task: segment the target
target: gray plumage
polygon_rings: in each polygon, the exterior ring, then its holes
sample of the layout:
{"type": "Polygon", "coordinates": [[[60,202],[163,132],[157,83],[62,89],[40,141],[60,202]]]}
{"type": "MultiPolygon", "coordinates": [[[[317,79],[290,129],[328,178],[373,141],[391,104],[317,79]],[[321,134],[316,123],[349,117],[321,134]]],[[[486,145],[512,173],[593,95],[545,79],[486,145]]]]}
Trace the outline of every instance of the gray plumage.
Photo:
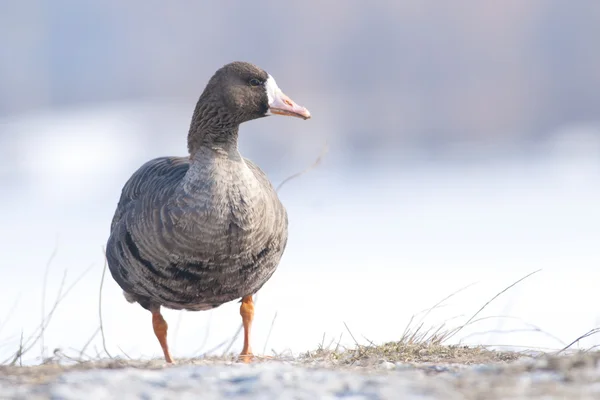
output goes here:
{"type": "Polygon", "coordinates": [[[138,169],[124,186],[112,223],[106,254],[112,276],[124,291],[126,298],[151,311],[163,306],[174,309],[205,310],[257,292],[276,270],[287,243],[287,213],[267,177],[255,164],[241,156],[237,147],[238,127],[240,123],[267,115],[270,99],[264,86],[270,76],[258,67],[245,63],[232,63],[218,70],[208,83],[196,106],[188,136],[189,157],[164,157],[151,160],[138,169]]]}

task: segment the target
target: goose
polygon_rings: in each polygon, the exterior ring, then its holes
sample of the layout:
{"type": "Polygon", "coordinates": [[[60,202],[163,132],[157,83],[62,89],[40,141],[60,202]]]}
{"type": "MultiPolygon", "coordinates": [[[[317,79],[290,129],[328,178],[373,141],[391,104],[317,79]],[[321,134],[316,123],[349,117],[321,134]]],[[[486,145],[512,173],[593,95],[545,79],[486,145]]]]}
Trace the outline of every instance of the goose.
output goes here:
{"type": "Polygon", "coordinates": [[[161,307],[178,310],[198,311],[211,309],[240,298],[240,313],[245,334],[240,359],[247,362],[253,359],[250,336],[254,312],[253,296],[273,275],[286,247],[288,235],[288,220],[286,210],[265,173],[255,164],[241,155],[238,149],[238,134],[240,123],[272,115],[291,116],[309,120],[311,113],[284,94],[272,76],[256,65],[237,61],[225,65],[216,71],[208,82],[195,107],[187,137],[188,157],[162,157],[150,160],[141,166],[124,185],[112,222],[106,248],[106,257],[111,275],[122,290],[127,301],[138,304],[152,313],[152,326],[167,363],[173,363],[167,341],[168,325],[161,313],[161,307]]]}

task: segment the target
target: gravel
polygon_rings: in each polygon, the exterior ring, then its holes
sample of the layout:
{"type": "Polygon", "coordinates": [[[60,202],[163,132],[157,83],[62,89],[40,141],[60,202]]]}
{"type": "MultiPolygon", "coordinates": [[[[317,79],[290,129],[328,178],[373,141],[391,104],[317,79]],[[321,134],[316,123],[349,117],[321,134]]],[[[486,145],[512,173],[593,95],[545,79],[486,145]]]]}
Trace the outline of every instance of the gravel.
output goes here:
{"type": "Polygon", "coordinates": [[[242,399],[404,399],[408,400],[443,399],[591,399],[600,398],[600,357],[594,354],[563,357],[526,358],[510,363],[473,365],[389,362],[382,360],[367,367],[341,366],[320,362],[270,361],[247,365],[236,363],[212,362],[190,365],[163,366],[158,364],[144,366],[127,364],[87,366],[83,369],[74,368],[38,370],[24,367],[0,367],[0,399],[135,399],[219,399],[223,398],[242,399]]]}

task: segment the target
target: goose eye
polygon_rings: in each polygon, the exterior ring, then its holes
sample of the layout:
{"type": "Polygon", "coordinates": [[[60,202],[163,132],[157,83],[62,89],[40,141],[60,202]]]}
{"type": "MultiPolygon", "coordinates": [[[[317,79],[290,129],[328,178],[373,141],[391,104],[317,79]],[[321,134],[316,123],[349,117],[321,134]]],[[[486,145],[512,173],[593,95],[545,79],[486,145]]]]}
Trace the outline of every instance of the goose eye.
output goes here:
{"type": "Polygon", "coordinates": [[[250,85],[253,86],[260,86],[261,84],[260,80],[256,79],[257,78],[252,78],[249,82],[250,85]]]}

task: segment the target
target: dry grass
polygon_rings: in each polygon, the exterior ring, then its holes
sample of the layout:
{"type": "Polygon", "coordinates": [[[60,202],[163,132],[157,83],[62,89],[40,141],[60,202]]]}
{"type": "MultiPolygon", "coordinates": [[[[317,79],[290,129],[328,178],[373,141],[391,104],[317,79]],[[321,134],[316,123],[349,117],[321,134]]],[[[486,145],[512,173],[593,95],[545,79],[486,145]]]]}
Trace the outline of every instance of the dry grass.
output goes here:
{"type": "MultiPolygon", "coordinates": [[[[329,362],[333,365],[367,365],[384,360],[392,362],[427,362],[460,363],[468,364],[514,360],[519,357],[519,353],[499,352],[480,347],[472,347],[457,345],[448,345],[447,341],[467,326],[482,319],[475,319],[491,302],[512,287],[537,272],[535,271],[516,281],[495,295],[464,323],[453,327],[446,326],[446,322],[436,326],[426,327],[425,320],[432,311],[442,306],[444,302],[467,288],[463,288],[447,296],[432,307],[424,311],[419,319],[412,317],[398,341],[377,345],[367,339],[368,345],[361,345],[346,325],[346,330],[355,342],[354,348],[342,348],[338,342],[334,347],[332,342],[326,348],[322,342],[317,350],[303,354],[297,361],[302,362],[314,361],[316,359],[329,362]]],[[[115,359],[107,349],[104,335],[101,309],[102,291],[106,267],[105,263],[99,290],[99,326],[82,350],[72,349],[55,350],[50,357],[45,356],[43,347],[40,357],[42,366],[55,365],[95,365],[102,360],[101,365],[114,365],[103,361],[107,357],[119,365],[123,365],[123,360],[115,359]],[[102,348],[90,353],[87,349],[99,333],[102,337],[102,348]]],[[[35,332],[27,338],[22,338],[16,351],[1,364],[10,366],[22,365],[21,361],[24,355],[43,339],[43,334],[51,319],[52,315],[68,293],[83,276],[79,276],[64,292],[64,279],[52,307],[35,332]]],[[[225,340],[219,347],[226,346],[220,358],[200,358],[214,362],[231,361],[230,350],[239,333],[239,329],[230,340],[225,340]]],[[[275,355],[275,359],[289,360],[290,356],[275,355]]],[[[129,359],[130,366],[142,362],[129,359]]],[[[271,331],[275,322],[275,317],[271,325],[271,331]]],[[[198,359],[193,359],[185,362],[191,362],[198,359]]]]}
{"type": "MultiPolygon", "coordinates": [[[[418,320],[414,315],[408,323],[402,336],[396,341],[378,345],[368,340],[368,345],[360,345],[349,327],[345,325],[347,331],[354,341],[356,347],[349,349],[340,348],[339,342],[332,350],[333,342],[326,347],[322,343],[316,351],[308,352],[302,355],[301,359],[314,361],[329,362],[336,365],[350,365],[371,366],[384,361],[391,362],[414,363],[457,363],[465,365],[514,361],[525,354],[512,351],[502,352],[488,349],[484,346],[471,346],[448,344],[449,340],[465,328],[485,318],[477,318],[489,304],[516,285],[540,271],[538,270],[528,274],[514,282],[493,296],[471,316],[464,323],[453,326],[448,326],[447,321],[437,326],[426,327],[425,320],[432,311],[442,306],[449,299],[471,286],[464,287],[447,296],[438,302],[432,307],[424,311],[418,320]]],[[[536,327],[534,331],[542,331],[536,327]]]]}
{"type": "Polygon", "coordinates": [[[390,362],[413,363],[430,363],[443,364],[447,363],[468,365],[489,363],[508,362],[519,358],[524,354],[516,352],[501,352],[487,349],[481,346],[475,347],[452,345],[446,345],[422,343],[415,343],[411,344],[399,342],[390,342],[380,345],[362,346],[353,349],[339,350],[319,349],[315,351],[310,351],[302,355],[301,359],[307,361],[323,361],[330,362],[334,365],[357,365],[367,367],[375,365],[385,361],[390,362]]]}
{"type": "MultiPolygon", "coordinates": [[[[61,303],[81,280],[93,267],[89,267],[81,274],[66,288],[67,276],[67,270],[64,271],[58,292],[50,310],[44,314],[38,327],[30,335],[26,336],[21,332],[19,343],[13,354],[0,362],[0,365],[22,365],[23,356],[30,352],[39,342],[42,347],[40,353],[40,359],[45,360],[44,334],[50,323],[53,316],[61,303]]],[[[44,278],[43,298],[45,301],[45,295],[47,282],[44,278]]],[[[53,257],[55,253],[53,253],[46,267],[46,275],[53,257]]],[[[95,335],[95,333],[90,340],[91,341],[95,335]]],[[[81,351],[83,353],[85,349],[81,351]]]]}
{"type": "MultiPolygon", "coordinates": [[[[283,355],[266,358],[257,358],[254,363],[279,361],[310,368],[349,369],[363,373],[383,373],[382,369],[376,368],[383,362],[399,362],[407,366],[425,370],[429,373],[437,373],[452,370],[464,370],[466,366],[483,364],[496,367],[495,371],[502,371],[505,376],[515,376],[524,372],[547,371],[569,374],[579,371],[586,371],[600,364],[600,352],[579,352],[561,356],[544,354],[534,357],[527,357],[524,353],[491,351],[482,347],[452,346],[390,342],[382,345],[364,346],[354,349],[341,350],[320,348],[314,351],[310,351],[295,358],[283,355]],[[432,366],[448,365],[449,369],[428,369],[432,366]],[[513,363],[522,357],[528,362],[513,363]]],[[[167,365],[162,358],[147,360],[131,360],[119,358],[83,361],[67,358],[57,353],[54,358],[50,359],[45,364],[27,367],[0,365],[0,381],[7,380],[14,384],[44,384],[67,372],[92,370],[134,368],[148,370],[157,370],[173,367],[195,365],[200,366],[241,364],[236,355],[219,356],[187,359],[180,359],[173,365],[167,365]]]]}
{"type": "MultiPolygon", "coordinates": [[[[253,363],[280,361],[291,363],[300,366],[335,369],[344,368],[359,368],[365,371],[370,371],[383,361],[417,364],[429,363],[470,365],[475,364],[505,363],[519,358],[521,354],[509,352],[505,353],[487,350],[481,347],[452,346],[417,344],[409,345],[396,342],[391,342],[377,346],[364,346],[354,349],[318,349],[295,357],[280,355],[267,358],[257,357],[253,363]]],[[[152,370],[188,365],[224,365],[241,364],[236,355],[232,354],[220,356],[185,359],[178,359],[173,366],[167,365],[162,358],[147,360],[132,360],[119,358],[91,360],[77,360],[60,353],[56,353],[53,357],[48,358],[44,364],[26,367],[15,365],[0,366],[0,375],[14,383],[38,384],[47,382],[67,372],[103,369],[111,369],[134,368],[152,370]]]]}
{"type": "MultiPolygon", "coordinates": [[[[132,360],[120,358],[89,360],[74,360],[73,358],[56,353],[54,357],[47,359],[45,363],[38,365],[23,367],[15,365],[6,365],[0,366],[0,375],[11,379],[11,382],[20,383],[43,383],[53,379],[66,372],[91,370],[102,369],[111,369],[134,368],[150,370],[156,370],[165,368],[167,366],[163,359],[141,360],[132,360]]],[[[208,358],[178,360],[174,366],[187,365],[206,365],[218,363],[231,363],[235,361],[235,357],[206,357],[208,358]]]]}

